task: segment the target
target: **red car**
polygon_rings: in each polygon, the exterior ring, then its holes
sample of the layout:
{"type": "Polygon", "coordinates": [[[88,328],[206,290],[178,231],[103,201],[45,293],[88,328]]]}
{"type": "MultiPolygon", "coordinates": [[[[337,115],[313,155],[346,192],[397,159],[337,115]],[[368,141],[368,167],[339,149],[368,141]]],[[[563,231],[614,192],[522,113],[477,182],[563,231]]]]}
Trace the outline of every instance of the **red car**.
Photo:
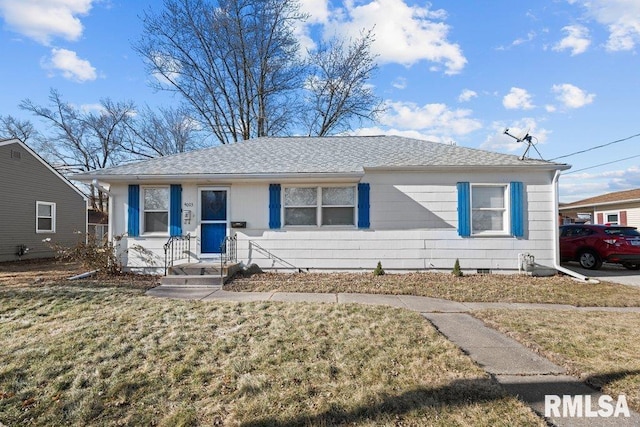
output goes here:
{"type": "Polygon", "coordinates": [[[611,225],[572,224],[560,226],[560,255],[562,261],[577,261],[584,269],[599,269],[603,262],[620,264],[629,269],[636,270],[640,269],[640,232],[634,227],[611,225]]]}

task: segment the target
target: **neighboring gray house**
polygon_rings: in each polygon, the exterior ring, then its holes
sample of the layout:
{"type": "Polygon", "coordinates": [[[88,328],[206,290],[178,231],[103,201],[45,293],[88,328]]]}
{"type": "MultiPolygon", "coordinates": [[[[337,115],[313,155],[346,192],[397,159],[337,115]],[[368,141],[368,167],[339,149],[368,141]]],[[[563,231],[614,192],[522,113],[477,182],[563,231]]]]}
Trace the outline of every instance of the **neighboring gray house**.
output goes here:
{"type": "Polygon", "coordinates": [[[74,245],[86,235],[87,202],[85,196],[72,184],[25,144],[18,139],[0,140],[0,261],[48,257],[54,256],[51,250],[43,240],[48,239],[57,244],[68,246],[74,245]]]}
{"type": "Polygon", "coordinates": [[[465,271],[498,272],[519,271],[525,259],[554,269],[557,265],[557,183],[561,170],[568,169],[568,165],[413,139],[393,136],[345,137],[267,137],[113,167],[77,175],[73,179],[96,182],[110,192],[109,237],[118,247],[125,266],[131,270],[162,271],[164,260],[163,246],[172,238],[189,235],[191,261],[218,259],[225,237],[236,237],[239,262],[259,264],[262,268],[285,268],[289,266],[312,270],[373,270],[379,260],[387,271],[451,270],[457,258],[465,271]]]}

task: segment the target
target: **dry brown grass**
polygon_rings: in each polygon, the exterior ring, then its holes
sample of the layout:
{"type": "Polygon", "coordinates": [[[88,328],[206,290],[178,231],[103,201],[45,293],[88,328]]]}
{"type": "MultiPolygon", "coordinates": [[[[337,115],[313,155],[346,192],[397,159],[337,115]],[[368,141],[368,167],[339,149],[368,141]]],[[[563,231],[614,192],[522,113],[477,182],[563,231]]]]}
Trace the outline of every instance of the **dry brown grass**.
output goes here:
{"type": "Polygon", "coordinates": [[[445,273],[425,273],[391,274],[376,276],[370,273],[301,273],[297,274],[265,273],[246,278],[238,277],[228,284],[225,289],[237,291],[323,292],[334,293],[365,293],[415,295],[432,297],[464,302],[505,302],[569,304],[579,306],[640,306],[640,288],[603,282],[598,284],[587,284],[575,281],[567,276],[539,277],[532,277],[524,275],[470,275],[458,277],[445,273]]]}
{"type": "Polygon", "coordinates": [[[13,287],[21,288],[27,285],[32,287],[55,286],[61,285],[94,286],[99,287],[110,286],[145,289],[149,289],[157,285],[157,276],[145,275],[124,274],[115,276],[106,275],[99,272],[92,277],[75,281],[67,281],[68,278],[88,271],[78,262],[65,262],[54,259],[32,259],[21,261],[0,263],[0,285],[7,289],[13,287]]]}
{"type": "MultiPolygon", "coordinates": [[[[379,426],[522,425],[545,425],[517,399],[507,396],[490,378],[416,313],[393,308],[355,305],[256,303],[251,304],[181,301],[145,297],[143,286],[120,281],[114,284],[90,282],[58,282],[52,274],[28,273],[23,278],[5,270],[0,287],[0,400],[0,423],[7,425],[240,425],[244,426],[337,425],[379,426]]],[[[66,277],[74,268],[62,266],[54,273],[66,277]]]]}
{"type": "Polygon", "coordinates": [[[544,355],[608,394],[614,396],[626,394],[629,405],[636,410],[640,410],[640,325],[640,313],[553,311],[525,310],[520,311],[502,310],[487,310],[473,313],[491,326],[512,336],[519,341],[544,355]]]}

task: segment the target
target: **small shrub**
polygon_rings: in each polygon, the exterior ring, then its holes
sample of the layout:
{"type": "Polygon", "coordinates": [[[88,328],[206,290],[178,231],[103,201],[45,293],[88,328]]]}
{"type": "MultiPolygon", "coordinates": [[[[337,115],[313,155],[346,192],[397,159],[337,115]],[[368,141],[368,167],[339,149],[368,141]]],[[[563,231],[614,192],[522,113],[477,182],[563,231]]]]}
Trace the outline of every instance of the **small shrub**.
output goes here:
{"type": "Polygon", "coordinates": [[[92,270],[99,270],[103,273],[111,275],[117,275],[122,273],[122,264],[116,255],[116,249],[112,242],[97,242],[94,236],[89,235],[86,242],[82,240],[75,245],[70,247],[66,247],[46,239],[44,242],[54,250],[56,259],[66,261],[79,262],[85,267],[92,270]]]}
{"type": "Polygon", "coordinates": [[[459,259],[456,259],[452,272],[453,275],[457,277],[462,277],[463,275],[463,273],[460,267],[459,259]]]}
{"type": "Polygon", "coordinates": [[[374,276],[380,276],[385,274],[385,272],[380,261],[379,261],[376,267],[373,272],[374,276]]]}

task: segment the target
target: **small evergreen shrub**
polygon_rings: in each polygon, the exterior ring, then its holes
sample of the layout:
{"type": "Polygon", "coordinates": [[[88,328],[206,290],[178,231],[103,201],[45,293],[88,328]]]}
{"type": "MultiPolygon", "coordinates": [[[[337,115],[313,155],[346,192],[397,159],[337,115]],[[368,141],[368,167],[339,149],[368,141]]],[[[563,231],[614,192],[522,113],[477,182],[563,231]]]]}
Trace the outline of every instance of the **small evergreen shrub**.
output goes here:
{"type": "Polygon", "coordinates": [[[462,277],[463,275],[463,273],[460,267],[459,259],[456,259],[452,272],[453,275],[457,277],[462,277]]]}
{"type": "Polygon", "coordinates": [[[380,261],[379,261],[376,267],[373,272],[374,276],[380,276],[385,274],[385,272],[380,261]]]}

